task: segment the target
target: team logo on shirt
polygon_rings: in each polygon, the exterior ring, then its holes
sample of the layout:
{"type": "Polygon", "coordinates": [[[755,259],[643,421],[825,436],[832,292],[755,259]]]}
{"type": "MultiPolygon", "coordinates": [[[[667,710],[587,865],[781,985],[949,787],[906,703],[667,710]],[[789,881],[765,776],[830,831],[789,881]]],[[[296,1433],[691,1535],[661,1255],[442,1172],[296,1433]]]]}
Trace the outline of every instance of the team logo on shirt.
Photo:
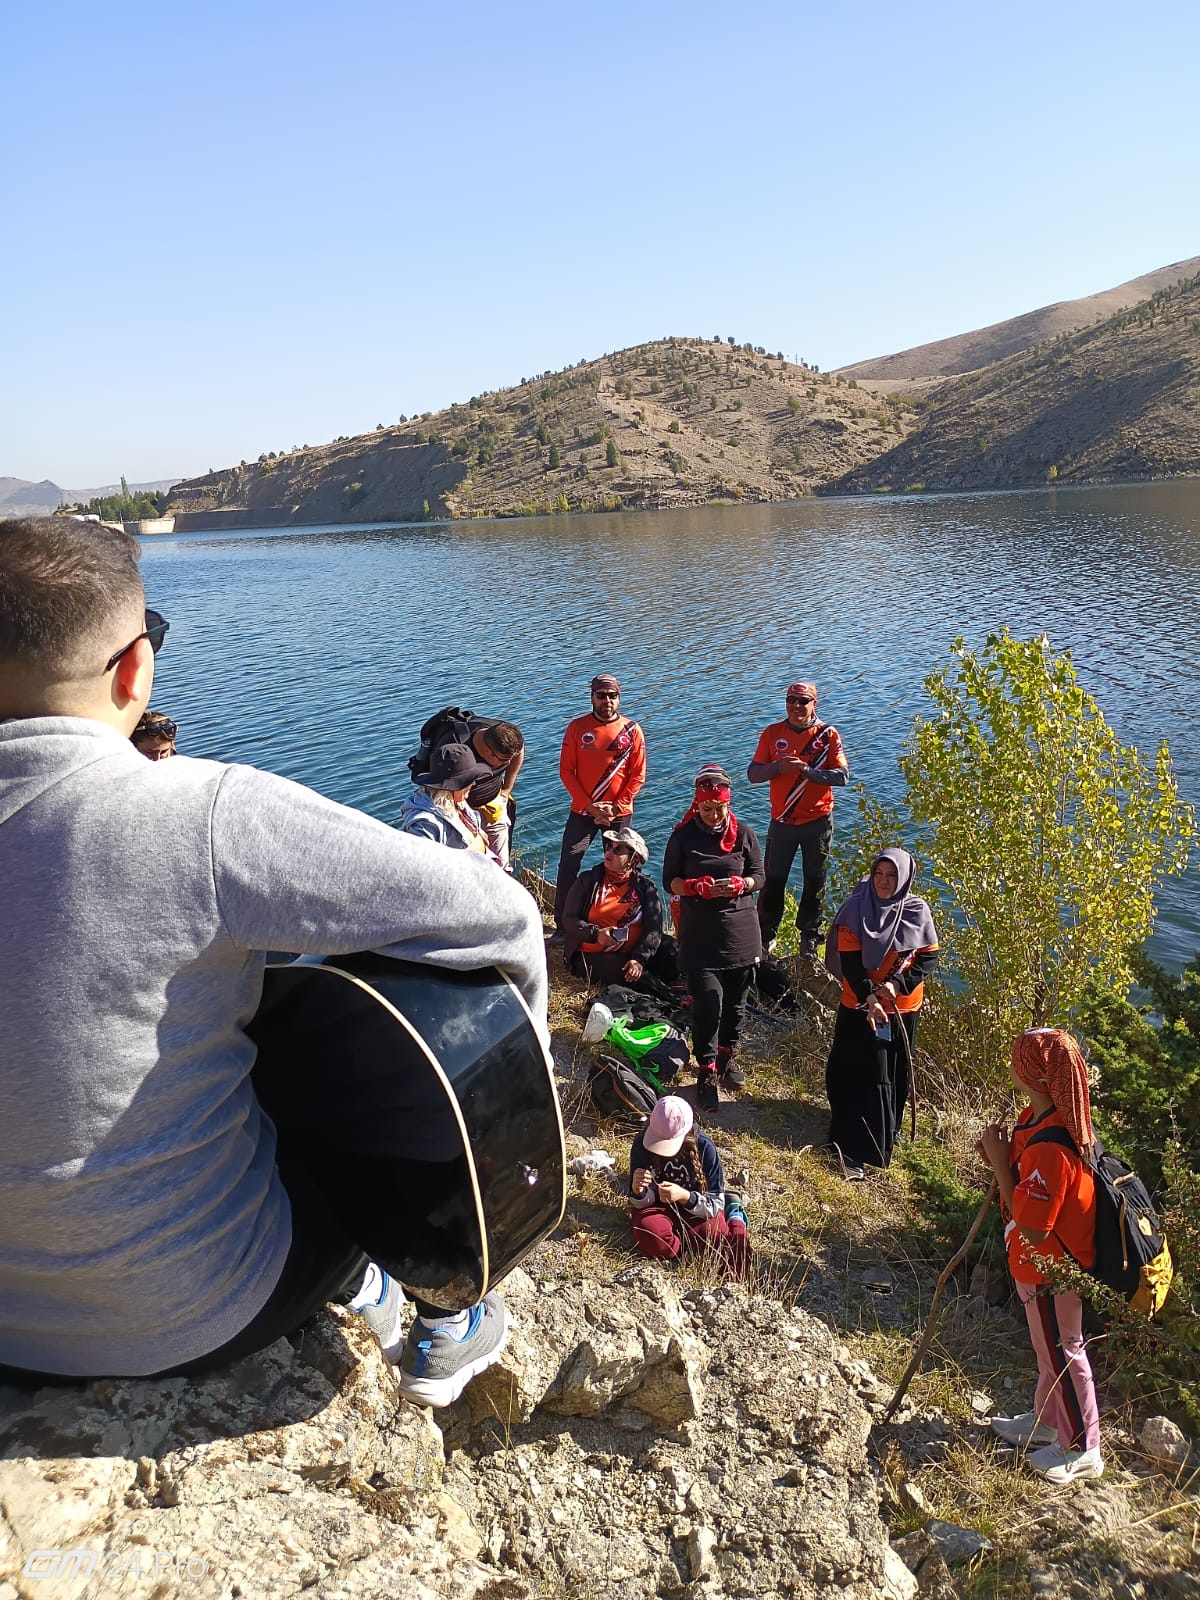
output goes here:
{"type": "Polygon", "coordinates": [[[775,751],[784,751],[788,749],[789,741],[785,738],[777,738],[774,745],[775,751]]]}
{"type": "Polygon", "coordinates": [[[1018,1186],[1019,1190],[1031,1199],[1039,1201],[1047,1201],[1051,1198],[1049,1190],[1038,1168],[1027,1175],[1018,1186]]]}
{"type": "Polygon", "coordinates": [[[582,733],[581,740],[581,745],[586,746],[592,746],[595,742],[595,734],[590,731],[582,733]]]}

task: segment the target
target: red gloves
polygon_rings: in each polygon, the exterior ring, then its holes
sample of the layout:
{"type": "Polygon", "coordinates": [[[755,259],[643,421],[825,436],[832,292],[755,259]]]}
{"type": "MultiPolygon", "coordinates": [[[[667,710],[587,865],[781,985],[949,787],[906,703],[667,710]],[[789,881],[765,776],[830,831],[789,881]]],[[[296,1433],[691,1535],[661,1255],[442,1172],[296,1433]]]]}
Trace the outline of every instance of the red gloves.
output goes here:
{"type": "Polygon", "coordinates": [[[713,897],[715,886],[715,880],[710,876],[699,877],[686,879],[684,883],[685,894],[698,896],[706,899],[713,897]]]}
{"type": "Polygon", "coordinates": [[[739,875],[733,875],[729,880],[735,896],[741,896],[747,892],[747,886],[745,878],[739,875]]]}

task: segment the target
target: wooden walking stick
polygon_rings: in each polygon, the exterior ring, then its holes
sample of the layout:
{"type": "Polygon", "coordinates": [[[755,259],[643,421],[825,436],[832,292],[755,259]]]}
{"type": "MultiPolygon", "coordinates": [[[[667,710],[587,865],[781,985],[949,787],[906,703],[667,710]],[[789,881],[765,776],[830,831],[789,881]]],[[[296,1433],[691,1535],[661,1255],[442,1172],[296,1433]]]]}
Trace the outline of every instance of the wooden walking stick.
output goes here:
{"type": "Polygon", "coordinates": [[[881,1420],[886,1423],[890,1420],[899,1407],[910,1383],[917,1371],[934,1334],[939,1314],[939,1302],[943,1291],[951,1275],[963,1261],[976,1238],[990,1207],[998,1192],[998,1184],[994,1175],[986,1195],[961,1246],[944,1268],[936,1283],[924,1329],[913,1356],[881,1420]]]}

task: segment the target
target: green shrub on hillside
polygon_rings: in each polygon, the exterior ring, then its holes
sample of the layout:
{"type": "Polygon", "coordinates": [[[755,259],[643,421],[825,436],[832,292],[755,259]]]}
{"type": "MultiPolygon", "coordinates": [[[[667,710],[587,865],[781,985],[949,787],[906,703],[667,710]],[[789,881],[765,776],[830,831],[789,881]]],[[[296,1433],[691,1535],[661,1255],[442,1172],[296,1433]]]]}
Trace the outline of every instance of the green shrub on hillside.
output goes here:
{"type": "Polygon", "coordinates": [[[1194,829],[1191,809],[1180,801],[1166,744],[1148,762],[1136,748],[1123,746],[1077,677],[1069,655],[1055,654],[1044,636],[1022,642],[1003,629],[976,654],[959,638],[952,647],[953,663],[925,680],[934,714],[917,720],[900,759],[915,847],[930,869],[922,892],[934,902],[952,984],[971,996],[975,1025],[962,1066],[1003,1082],[1010,1040],[1030,1025],[1071,1025],[1093,986],[1123,996],[1132,978],[1131,953],[1144,942],[1153,925],[1155,892],[1168,875],[1184,870],[1194,829]]]}
{"type": "Polygon", "coordinates": [[[1174,1141],[1179,1160],[1200,1171],[1200,958],[1199,954],[1178,978],[1143,955],[1134,960],[1134,978],[1150,999],[1142,1004],[1091,984],[1079,1012],[1079,1027],[1086,1043],[1087,1059],[1098,1075],[1097,1118],[1102,1136],[1155,1187],[1162,1179],[1165,1148],[1174,1141]]]}

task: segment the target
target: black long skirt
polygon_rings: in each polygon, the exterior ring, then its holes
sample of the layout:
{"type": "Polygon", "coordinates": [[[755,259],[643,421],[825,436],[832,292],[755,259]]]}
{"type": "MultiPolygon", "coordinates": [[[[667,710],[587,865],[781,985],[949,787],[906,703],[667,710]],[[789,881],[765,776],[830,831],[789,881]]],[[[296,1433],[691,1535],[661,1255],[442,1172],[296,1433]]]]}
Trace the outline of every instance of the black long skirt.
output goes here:
{"type": "MultiPolygon", "coordinates": [[[[879,1043],[865,1013],[839,1005],[826,1073],[826,1084],[831,1113],[829,1141],[839,1147],[846,1165],[887,1167],[900,1132],[910,1088],[909,1054],[895,1032],[897,1019],[892,1018],[893,1036],[890,1042],[879,1043]]],[[[915,1038],[917,1013],[911,1012],[899,1017],[911,1049],[915,1038]]]]}

